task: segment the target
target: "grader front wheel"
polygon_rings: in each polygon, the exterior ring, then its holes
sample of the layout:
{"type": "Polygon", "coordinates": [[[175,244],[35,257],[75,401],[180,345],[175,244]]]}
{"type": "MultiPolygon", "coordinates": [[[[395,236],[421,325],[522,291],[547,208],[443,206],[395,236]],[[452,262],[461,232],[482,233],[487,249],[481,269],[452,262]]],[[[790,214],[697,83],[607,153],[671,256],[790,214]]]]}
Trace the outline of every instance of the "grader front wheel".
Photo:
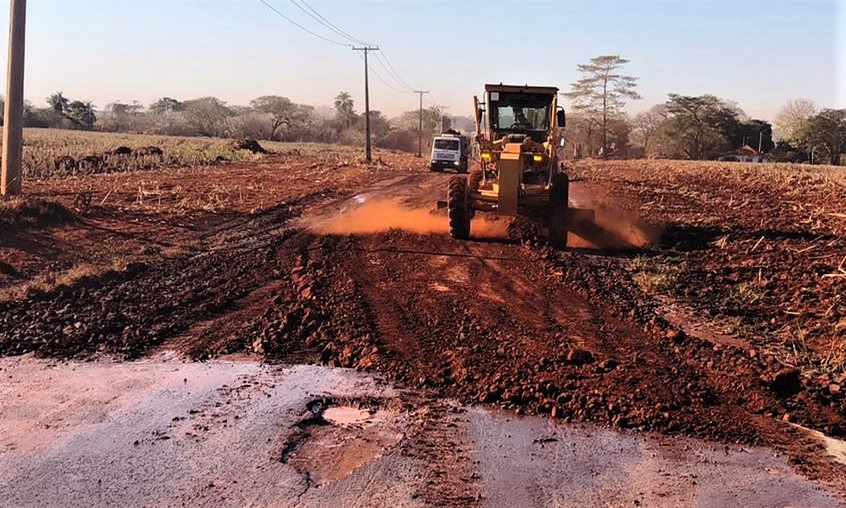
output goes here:
{"type": "Polygon", "coordinates": [[[449,180],[448,194],[447,198],[450,235],[455,239],[466,240],[469,238],[471,213],[469,206],[469,200],[467,184],[467,180],[463,177],[456,176],[449,180]]]}

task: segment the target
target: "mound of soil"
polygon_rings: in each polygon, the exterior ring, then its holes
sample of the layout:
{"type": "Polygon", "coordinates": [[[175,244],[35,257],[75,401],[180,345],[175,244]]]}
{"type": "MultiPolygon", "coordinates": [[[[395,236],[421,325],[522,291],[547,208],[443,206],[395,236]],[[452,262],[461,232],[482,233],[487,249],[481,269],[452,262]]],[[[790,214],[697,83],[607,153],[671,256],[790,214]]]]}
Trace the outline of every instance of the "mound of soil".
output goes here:
{"type": "Polygon", "coordinates": [[[22,229],[33,227],[73,222],[77,219],[72,212],[60,203],[39,199],[21,199],[0,204],[0,229],[22,229]]]}
{"type": "Polygon", "coordinates": [[[249,139],[245,138],[245,139],[234,140],[232,144],[233,150],[246,150],[252,153],[265,154],[269,154],[270,152],[263,148],[257,141],[253,139],[249,139]]]}

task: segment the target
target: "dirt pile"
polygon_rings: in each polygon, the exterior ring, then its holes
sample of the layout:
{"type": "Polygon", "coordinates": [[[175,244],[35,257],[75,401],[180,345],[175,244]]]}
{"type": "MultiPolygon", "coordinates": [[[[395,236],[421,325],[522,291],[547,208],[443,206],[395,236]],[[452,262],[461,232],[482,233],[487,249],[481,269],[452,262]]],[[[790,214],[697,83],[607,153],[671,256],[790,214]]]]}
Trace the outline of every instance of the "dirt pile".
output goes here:
{"type": "Polygon", "coordinates": [[[231,145],[233,150],[245,150],[255,154],[269,154],[270,152],[263,148],[256,140],[252,139],[246,139],[242,139],[234,140],[231,145]]]}
{"type": "Polygon", "coordinates": [[[72,222],[76,220],[75,215],[67,208],[58,202],[41,199],[19,198],[0,202],[0,232],[4,229],[22,229],[34,227],[39,227],[72,222]]]}

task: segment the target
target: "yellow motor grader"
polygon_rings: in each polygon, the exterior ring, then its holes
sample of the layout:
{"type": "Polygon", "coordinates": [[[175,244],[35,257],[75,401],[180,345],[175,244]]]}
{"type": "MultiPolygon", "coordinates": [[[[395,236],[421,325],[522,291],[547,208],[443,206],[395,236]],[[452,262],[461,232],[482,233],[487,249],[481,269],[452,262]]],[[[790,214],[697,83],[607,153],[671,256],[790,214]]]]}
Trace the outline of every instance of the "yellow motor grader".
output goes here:
{"type": "Polygon", "coordinates": [[[450,235],[457,239],[468,239],[470,235],[470,223],[477,210],[512,216],[522,215],[539,218],[549,230],[548,239],[553,248],[566,248],[568,228],[576,223],[593,220],[593,211],[569,208],[569,178],[558,159],[557,150],[563,145],[562,130],[565,125],[565,111],[557,105],[558,87],[523,86],[486,84],[483,102],[474,95],[475,135],[481,169],[473,172],[467,177],[456,176],[449,179],[447,201],[438,203],[448,209],[450,235]]]}

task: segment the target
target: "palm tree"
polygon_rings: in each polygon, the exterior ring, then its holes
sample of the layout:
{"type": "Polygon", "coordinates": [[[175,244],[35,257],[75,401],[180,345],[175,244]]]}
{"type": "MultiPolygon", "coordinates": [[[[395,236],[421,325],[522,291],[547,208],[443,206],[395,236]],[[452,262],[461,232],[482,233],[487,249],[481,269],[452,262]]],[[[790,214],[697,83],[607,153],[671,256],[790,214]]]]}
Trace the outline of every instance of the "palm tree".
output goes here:
{"type": "Polygon", "coordinates": [[[48,97],[46,100],[51,109],[59,113],[65,112],[69,104],[69,100],[65,97],[64,97],[62,92],[56,92],[48,97]]]}
{"type": "Polygon", "coordinates": [[[334,104],[338,118],[343,121],[347,128],[350,128],[355,118],[354,106],[354,102],[349,93],[347,92],[340,92],[335,98],[334,104]]]}

